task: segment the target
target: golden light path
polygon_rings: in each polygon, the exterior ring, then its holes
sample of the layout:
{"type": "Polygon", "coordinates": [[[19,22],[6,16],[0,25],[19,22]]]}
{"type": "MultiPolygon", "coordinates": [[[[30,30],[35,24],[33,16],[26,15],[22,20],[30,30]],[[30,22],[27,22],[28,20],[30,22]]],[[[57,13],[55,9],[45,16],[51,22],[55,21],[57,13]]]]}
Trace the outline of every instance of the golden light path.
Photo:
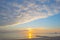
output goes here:
{"type": "Polygon", "coordinates": [[[28,38],[30,39],[35,37],[35,35],[33,36],[34,31],[35,33],[40,30],[41,32],[45,30],[45,28],[27,28],[28,32],[28,38]]]}
{"type": "Polygon", "coordinates": [[[28,28],[28,38],[31,39],[32,37],[32,28],[28,28]]]}

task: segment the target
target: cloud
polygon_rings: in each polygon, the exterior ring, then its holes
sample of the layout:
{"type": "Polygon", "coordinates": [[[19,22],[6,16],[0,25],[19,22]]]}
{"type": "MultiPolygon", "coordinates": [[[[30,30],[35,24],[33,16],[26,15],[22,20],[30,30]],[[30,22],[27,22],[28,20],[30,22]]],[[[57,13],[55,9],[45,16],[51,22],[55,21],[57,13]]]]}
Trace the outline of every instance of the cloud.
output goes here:
{"type": "Polygon", "coordinates": [[[14,1],[10,0],[12,1],[8,0],[9,1],[5,0],[2,0],[4,1],[0,0],[0,26],[4,26],[16,24],[18,23],[21,24],[25,23],[30,22],[37,19],[46,18],[50,16],[56,15],[56,14],[60,13],[59,10],[60,12],[60,4],[59,6],[60,2],[60,1],[56,0],[53,0],[53,3],[52,0],[46,1],[48,0],[21,0],[23,1],[19,0],[12,0],[14,1]],[[21,2],[20,3],[20,1],[21,1],[21,2]]]}

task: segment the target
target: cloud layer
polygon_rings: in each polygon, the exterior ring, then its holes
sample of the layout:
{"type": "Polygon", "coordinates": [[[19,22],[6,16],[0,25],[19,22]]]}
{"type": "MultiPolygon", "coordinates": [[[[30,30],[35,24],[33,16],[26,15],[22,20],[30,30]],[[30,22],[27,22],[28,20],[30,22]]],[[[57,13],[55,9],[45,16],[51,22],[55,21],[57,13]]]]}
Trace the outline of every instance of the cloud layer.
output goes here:
{"type": "Polygon", "coordinates": [[[60,12],[60,0],[21,0],[23,1],[19,0],[0,0],[0,26],[4,26],[8,25],[17,24],[17,23],[21,24],[33,21],[34,20],[42,18],[46,18],[50,16],[56,15],[56,14],[60,13],[59,10],[60,12]]]}

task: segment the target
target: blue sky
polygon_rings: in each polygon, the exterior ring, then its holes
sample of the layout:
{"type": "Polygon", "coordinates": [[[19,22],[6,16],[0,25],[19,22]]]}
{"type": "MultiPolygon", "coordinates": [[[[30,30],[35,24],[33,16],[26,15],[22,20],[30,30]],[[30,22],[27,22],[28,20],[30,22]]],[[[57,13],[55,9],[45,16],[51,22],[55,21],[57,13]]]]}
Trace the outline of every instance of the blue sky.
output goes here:
{"type": "Polygon", "coordinates": [[[47,28],[47,29],[60,29],[60,14],[57,14],[57,15],[51,16],[52,17],[44,18],[44,19],[38,19],[30,22],[28,23],[20,24],[15,26],[16,28],[29,28],[29,27],[32,27],[32,28],[47,28]],[[16,27],[17,26],[17,27],[16,27]]]}

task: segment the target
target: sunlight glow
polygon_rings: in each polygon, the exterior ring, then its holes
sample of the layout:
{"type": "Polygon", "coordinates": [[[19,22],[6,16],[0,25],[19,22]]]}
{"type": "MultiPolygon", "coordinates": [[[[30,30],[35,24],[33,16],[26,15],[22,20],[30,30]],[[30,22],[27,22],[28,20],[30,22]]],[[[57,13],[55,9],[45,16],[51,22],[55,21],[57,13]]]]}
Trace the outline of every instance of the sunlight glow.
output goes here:
{"type": "Polygon", "coordinates": [[[30,28],[28,28],[28,38],[31,39],[32,37],[32,29],[30,28]]]}

